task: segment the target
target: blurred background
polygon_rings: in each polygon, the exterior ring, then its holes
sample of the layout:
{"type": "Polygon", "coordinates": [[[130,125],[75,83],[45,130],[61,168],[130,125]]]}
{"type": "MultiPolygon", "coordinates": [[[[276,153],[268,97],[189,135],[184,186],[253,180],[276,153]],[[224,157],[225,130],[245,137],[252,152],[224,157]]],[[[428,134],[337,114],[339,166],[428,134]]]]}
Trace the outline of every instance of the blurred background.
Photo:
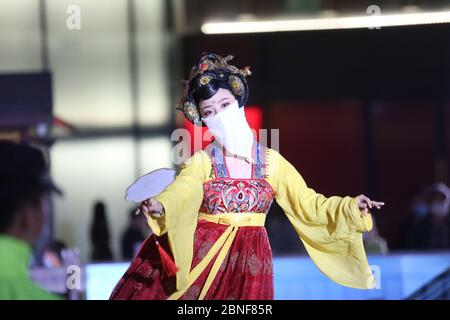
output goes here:
{"type": "Polygon", "coordinates": [[[0,0],[0,140],[27,141],[42,148],[50,161],[52,177],[64,191],[64,197],[51,197],[51,215],[35,253],[35,261],[32,270],[35,280],[54,292],[66,294],[62,250],[68,247],[83,270],[82,285],[70,297],[74,299],[106,298],[133,256],[139,244],[150,232],[141,219],[133,217],[134,205],[124,199],[125,189],[141,175],[160,167],[177,168],[173,160],[171,134],[175,128],[191,128],[174,106],[182,94],[183,81],[202,51],[235,55],[233,63],[240,67],[251,66],[253,75],[249,77],[250,97],[246,112],[251,126],[256,129],[279,129],[279,152],[300,171],[310,187],[325,195],[355,196],[362,193],[387,204],[374,216],[376,227],[364,239],[370,262],[382,279],[380,288],[367,292],[336,286],[315,269],[281,209],[274,202],[266,224],[275,258],[275,297],[281,299],[363,299],[448,298],[450,289],[449,164],[450,138],[450,1],[417,1],[237,0],[222,1],[212,0],[0,0]],[[62,262],[53,264],[48,257],[52,251],[62,262]],[[374,16],[391,16],[372,25],[374,16]],[[360,17],[345,24],[343,17],[360,17]]]}

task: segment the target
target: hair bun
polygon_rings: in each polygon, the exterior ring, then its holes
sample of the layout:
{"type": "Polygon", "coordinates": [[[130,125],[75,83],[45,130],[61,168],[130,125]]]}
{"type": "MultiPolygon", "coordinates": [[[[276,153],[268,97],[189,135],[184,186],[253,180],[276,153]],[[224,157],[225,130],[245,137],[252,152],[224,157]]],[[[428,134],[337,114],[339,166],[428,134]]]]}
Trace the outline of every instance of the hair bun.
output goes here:
{"type": "Polygon", "coordinates": [[[197,103],[194,98],[194,93],[206,85],[214,83],[219,83],[219,87],[224,87],[230,90],[236,98],[240,107],[244,106],[248,99],[249,91],[246,79],[246,76],[251,75],[250,66],[240,69],[233,65],[227,63],[234,58],[232,54],[224,57],[217,54],[209,52],[203,52],[195,64],[191,69],[189,79],[185,81],[184,94],[177,106],[177,109],[183,111],[186,118],[194,124],[201,125],[200,116],[197,103]]]}

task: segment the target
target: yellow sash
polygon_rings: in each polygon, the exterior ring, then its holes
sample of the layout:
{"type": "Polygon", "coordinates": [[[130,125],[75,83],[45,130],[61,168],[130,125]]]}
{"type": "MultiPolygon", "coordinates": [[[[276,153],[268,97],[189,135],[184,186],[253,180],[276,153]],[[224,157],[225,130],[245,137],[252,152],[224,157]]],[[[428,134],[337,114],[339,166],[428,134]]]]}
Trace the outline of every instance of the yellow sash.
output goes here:
{"type": "Polygon", "coordinates": [[[208,214],[200,212],[199,214],[199,218],[211,222],[228,225],[227,229],[223,233],[214,244],[205,256],[188,275],[188,283],[186,287],[175,292],[167,298],[170,300],[175,300],[182,296],[187,289],[191,286],[200,275],[204,271],[218,251],[220,251],[215,261],[199,296],[199,300],[203,300],[219,270],[222,263],[233,242],[239,227],[254,226],[264,226],[266,214],[262,213],[256,213],[252,212],[246,213],[235,213],[213,214],[208,214]]]}

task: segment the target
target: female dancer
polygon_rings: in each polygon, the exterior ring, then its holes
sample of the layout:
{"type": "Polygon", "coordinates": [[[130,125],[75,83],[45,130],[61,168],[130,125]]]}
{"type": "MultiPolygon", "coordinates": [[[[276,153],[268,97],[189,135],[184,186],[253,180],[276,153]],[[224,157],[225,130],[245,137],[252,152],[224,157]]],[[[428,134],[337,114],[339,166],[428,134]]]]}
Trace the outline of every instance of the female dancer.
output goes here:
{"type": "Polygon", "coordinates": [[[242,109],[248,99],[248,86],[245,78],[250,74],[249,68],[240,69],[228,63],[233,56],[222,57],[211,53],[203,53],[192,69],[186,85],[184,96],[178,107],[191,122],[198,125],[206,125],[216,139],[204,149],[196,153],[183,164],[174,182],[158,195],[142,203],[139,209],[145,216],[154,234],[145,241],[140,251],[112,293],[111,299],[274,299],[273,284],[272,253],[264,223],[273,199],[280,205],[317,267],[332,280],[342,285],[357,288],[372,288],[375,283],[363,246],[362,233],[372,230],[372,220],[369,210],[373,208],[380,209],[384,203],[371,200],[364,195],[343,197],[333,196],[328,198],[308,187],[299,172],[275,150],[263,146],[255,141],[242,109]]]}

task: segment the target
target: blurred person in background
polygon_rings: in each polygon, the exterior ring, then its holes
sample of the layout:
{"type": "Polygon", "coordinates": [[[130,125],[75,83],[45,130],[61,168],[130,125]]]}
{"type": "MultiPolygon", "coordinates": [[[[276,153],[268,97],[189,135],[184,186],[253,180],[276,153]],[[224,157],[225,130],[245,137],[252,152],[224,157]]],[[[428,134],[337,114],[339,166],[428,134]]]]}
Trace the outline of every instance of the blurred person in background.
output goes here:
{"type": "Polygon", "coordinates": [[[122,252],[122,258],[125,260],[130,260],[135,257],[136,254],[142,243],[148,235],[145,232],[149,229],[146,221],[144,215],[136,215],[136,209],[132,209],[129,214],[129,224],[124,232],[122,236],[121,242],[122,252]]]}
{"type": "Polygon", "coordinates": [[[49,241],[44,250],[42,260],[43,266],[47,268],[59,268],[63,266],[64,264],[64,260],[62,254],[63,250],[66,249],[66,246],[62,241],[58,240],[53,240],[49,241]]]}
{"type": "Polygon", "coordinates": [[[428,239],[429,237],[427,228],[425,226],[429,216],[429,206],[426,193],[422,190],[416,194],[413,198],[411,202],[410,209],[410,213],[404,224],[402,225],[401,229],[403,247],[408,250],[422,250],[428,248],[428,239]]]}
{"type": "Polygon", "coordinates": [[[274,210],[271,212],[272,216],[270,217],[268,216],[266,223],[266,228],[271,240],[271,247],[273,255],[307,254],[303,245],[299,246],[298,240],[298,236],[287,221],[286,222],[283,216],[283,213],[274,210]]]}
{"type": "Polygon", "coordinates": [[[91,227],[90,237],[92,246],[92,250],[91,257],[92,261],[109,261],[113,260],[113,256],[112,251],[109,244],[110,236],[107,218],[106,212],[106,208],[104,202],[99,201],[94,204],[94,212],[93,221],[91,227]]]}
{"type": "Polygon", "coordinates": [[[449,217],[450,199],[450,190],[444,183],[436,183],[429,188],[427,192],[429,212],[430,213],[426,221],[425,226],[428,231],[428,249],[450,249],[450,221],[449,217]]]}
{"type": "Polygon", "coordinates": [[[387,242],[379,233],[375,219],[373,221],[373,226],[372,230],[363,234],[363,241],[366,252],[372,254],[387,254],[389,250],[388,249],[387,242]]]}
{"type": "Polygon", "coordinates": [[[49,177],[46,162],[42,153],[37,149],[24,144],[18,144],[6,142],[0,142],[0,201],[1,205],[0,212],[0,299],[58,299],[59,297],[48,292],[37,286],[28,275],[29,262],[32,256],[32,248],[40,235],[49,213],[48,197],[49,191],[61,192],[53,183],[49,177]]]}

